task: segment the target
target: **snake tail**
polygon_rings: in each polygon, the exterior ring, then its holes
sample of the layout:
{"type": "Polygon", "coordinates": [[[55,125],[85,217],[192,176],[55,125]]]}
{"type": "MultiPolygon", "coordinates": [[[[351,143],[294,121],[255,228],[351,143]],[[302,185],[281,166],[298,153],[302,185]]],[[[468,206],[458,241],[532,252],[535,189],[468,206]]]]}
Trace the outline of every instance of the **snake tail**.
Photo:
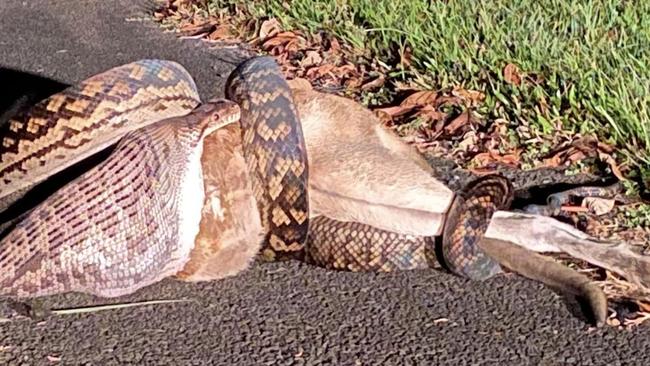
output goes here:
{"type": "Polygon", "coordinates": [[[493,214],[498,210],[507,209],[513,200],[513,187],[508,179],[498,174],[491,174],[479,178],[471,182],[458,192],[448,212],[443,230],[442,245],[442,259],[452,273],[475,280],[484,280],[502,272],[499,263],[486,254],[478,244],[485,234],[493,214]]]}
{"type": "Polygon", "coordinates": [[[269,260],[296,258],[302,260],[309,227],[308,172],[307,150],[302,129],[291,91],[276,62],[270,57],[255,57],[240,64],[231,74],[226,83],[226,97],[240,105],[241,111],[241,122],[244,156],[247,161],[263,227],[267,232],[262,244],[262,258],[269,260]]]}

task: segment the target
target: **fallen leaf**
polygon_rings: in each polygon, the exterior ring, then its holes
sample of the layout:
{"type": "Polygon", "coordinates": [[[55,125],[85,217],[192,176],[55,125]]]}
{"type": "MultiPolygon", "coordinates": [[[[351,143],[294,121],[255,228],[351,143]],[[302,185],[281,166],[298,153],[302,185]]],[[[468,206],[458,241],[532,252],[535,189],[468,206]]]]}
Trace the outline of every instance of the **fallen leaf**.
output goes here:
{"type": "Polygon", "coordinates": [[[542,160],[542,167],[552,168],[557,167],[561,165],[561,154],[555,154],[550,158],[546,158],[542,160]]]}
{"type": "Polygon", "coordinates": [[[512,84],[518,86],[521,84],[521,75],[520,77],[521,72],[517,66],[511,63],[508,63],[503,70],[503,75],[504,79],[507,83],[512,84]]]}
{"type": "Polygon", "coordinates": [[[470,106],[478,105],[482,103],[485,99],[485,93],[475,90],[469,90],[462,88],[455,88],[452,91],[452,95],[459,97],[466,101],[469,101],[470,106]]]}
{"type": "Polygon", "coordinates": [[[278,34],[275,36],[267,39],[263,44],[263,48],[266,50],[282,45],[285,45],[292,41],[296,40],[297,36],[294,32],[284,32],[278,34]]]}
{"type": "Polygon", "coordinates": [[[358,77],[349,77],[345,80],[344,85],[347,89],[351,89],[356,90],[362,87],[363,83],[362,79],[358,77]]]}
{"type": "Polygon", "coordinates": [[[589,209],[589,211],[593,213],[598,216],[603,215],[612,211],[615,205],[615,199],[611,199],[596,197],[585,197],[582,202],[582,206],[589,209]]]}
{"type": "Polygon", "coordinates": [[[578,149],[569,149],[569,151],[567,152],[565,160],[574,163],[572,162],[577,162],[582,160],[586,158],[587,156],[584,151],[582,151],[578,149]]]}
{"type": "Polygon", "coordinates": [[[355,66],[352,64],[347,64],[337,68],[336,72],[339,74],[347,74],[354,73],[357,71],[355,66]]]}
{"type": "Polygon", "coordinates": [[[492,150],[491,151],[480,153],[475,156],[472,160],[474,162],[479,166],[484,166],[489,165],[493,163],[499,163],[508,165],[518,167],[520,162],[520,151],[518,150],[511,154],[500,155],[498,151],[492,150]]]}
{"type": "Polygon", "coordinates": [[[385,78],[382,74],[380,76],[366,83],[361,86],[361,89],[365,91],[370,90],[381,88],[384,84],[385,82],[385,78]]]}
{"type": "Polygon", "coordinates": [[[428,90],[418,91],[410,95],[401,102],[400,105],[405,106],[421,106],[435,103],[438,96],[438,93],[428,90]]]}
{"type": "Polygon", "coordinates": [[[473,146],[475,149],[478,142],[478,139],[475,132],[473,131],[469,131],[463,136],[463,140],[457,144],[459,150],[465,152],[470,151],[473,146]]]}
{"type": "Polygon", "coordinates": [[[436,126],[436,133],[443,128],[444,119],[446,115],[445,113],[438,111],[431,105],[426,105],[415,113],[415,116],[422,117],[430,121],[437,121],[441,122],[436,126]]]}
{"type": "Polygon", "coordinates": [[[413,57],[412,52],[410,47],[406,47],[404,51],[404,52],[401,53],[400,58],[400,64],[404,67],[408,67],[411,65],[413,57]]]}
{"type": "Polygon", "coordinates": [[[613,153],[615,151],[615,147],[611,145],[598,141],[597,144],[597,148],[602,151],[609,154],[613,153]]]}
{"type": "Polygon", "coordinates": [[[323,65],[312,67],[307,70],[306,73],[307,78],[313,80],[313,79],[317,79],[333,71],[335,67],[335,66],[331,64],[323,64],[323,65]]]}
{"type": "Polygon", "coordinates": [[[307,68],[312,66],[319,65],[323,60],[321,56],[317,51],[316,51],[311,50],[307,51],[304,58],[300,62],[300,66],[304,68],[307,68]]]}
{"type": "Polygon", "coordinates": [[[581,212],[587,212],[588,210],[588,208],[580,206],[572,206],[566,205],[561,207],[562,210],[568,212],[576,212],[574,213],[581,212]]]}
{"type": "Polygon", "coordinates": [[[444,129],[447,134],[454,134],[457,130],[466,125],[471,121],[471,118],[469,110],[467,110],[459,115],[447,125],[444,129]]]}
{"type": "Polygon", "coordinates": [[[460,106],[464,103],[462,103],[462,98],[455,96],[441,96],[436,99],[435,106],[437,108],[444,105],[459,106],[460,106]]]}
{"type": "Polygon", "coordinates": [[[404,115],[414,110],[416,106],[403,106],[399,105],[401,106],[395,106],[375,109],[375,111],[385,113],[389,115],[394,118],[399,116],[404,115]]]}
{"type": "Polygon", "coordinates": [[[219,25],[214,31],[209,34],[208,38],[211,40],[230,40],[234,38],[233,30],[231,26],[229,25],[219,25]]]}
{"type": "Polygon", "coordinates": [[[627,180],[620,170],[614,158],[610,155],[606,153],[602,152],[598,152],[599,159],[607,163],[612,171],[612,172],[619,180],[623,181],[627,181],[627,180]]]}
{"type": "Polygon", "coordinates": [[[650,303],[645,302],[641,301],[636,301],[637,304],[642,311],[650,313],[650,303]]]}
{"type": "Polygon", "coordinates": [[[280,33],[282,29],[281,28],[280,24],[277,19],[272,18],[265,21],[261,23],[259,34],[259,38],[263,41],[280,33]]]}
{"type": "Polygon", "coordinates": [[[341,48],[340,45],[339,41],[335,37],[331,37],[329,40],[329,51],[334,54],[335,54],[339,53],[341,48]]]}
{"type": "Polygon", "coordinates": [[[209,21],[204,23],[194,24],[190,23],[186,24],[179,29],[180,33],[184,36],[194,36],[210,32],[215,28],[215,24],[209,21]]]}

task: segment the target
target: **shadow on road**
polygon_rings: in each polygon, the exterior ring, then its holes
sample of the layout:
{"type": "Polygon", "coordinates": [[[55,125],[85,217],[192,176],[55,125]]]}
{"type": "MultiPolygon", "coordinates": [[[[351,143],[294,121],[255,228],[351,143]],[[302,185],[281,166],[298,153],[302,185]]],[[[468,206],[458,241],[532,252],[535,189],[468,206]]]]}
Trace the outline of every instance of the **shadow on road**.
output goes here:
{"type": "MultiPolygon", "coordinates": [[[[69,85],[58,81],[22,71],[0,67],[0,137],[5,136],[9,128],[8,121],[14,116],[30,108],[42,100],[68,87],[69,85]]],[[[21,192],[20,197],[10,197],[6,200],[0,198],[0,239],[9,232],[19,217],[33,208],[57,190],[106,158],[113,149],[109,148],[54,175],[43,182],[25,192],[21,192]]]]}

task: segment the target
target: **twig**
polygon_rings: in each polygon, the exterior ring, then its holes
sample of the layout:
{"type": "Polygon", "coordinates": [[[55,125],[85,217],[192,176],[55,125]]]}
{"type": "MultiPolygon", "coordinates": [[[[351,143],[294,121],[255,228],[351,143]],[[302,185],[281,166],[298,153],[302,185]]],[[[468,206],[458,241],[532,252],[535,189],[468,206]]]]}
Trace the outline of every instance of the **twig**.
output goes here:
{"type": "Polygon", "coordinates": [[[128,303],[112,304],[92,306],[74,308],[60,309],[55,309],[51,310],[51,313],[59,315],[64,315],[85,313],[96,312],[106,310],[111,310],[128,308],[142,306],[151,305],[166,304],[196,301],[192,299],[175,299],[173,300],[155,300],[138,302],[128,303]]]}

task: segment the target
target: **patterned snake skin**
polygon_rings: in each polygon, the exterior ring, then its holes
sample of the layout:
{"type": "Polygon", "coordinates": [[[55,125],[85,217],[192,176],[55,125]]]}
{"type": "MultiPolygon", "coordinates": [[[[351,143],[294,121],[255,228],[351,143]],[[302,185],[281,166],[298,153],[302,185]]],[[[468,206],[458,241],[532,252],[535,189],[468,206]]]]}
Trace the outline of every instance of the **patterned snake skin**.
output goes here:
{"type": "Polygon", "coordinates": [[[114,143],[126,133],[159,120],[186,114],[200,102],[194,81],[183,67],[174,62],[155,60],[142,60],[96,75],[39,103],[29,110],[17,115],[0,128],[1,143],[0,148],[0,199],[29,187],[114,143]]]}
{"type": "MultiPolygon", "coordinates": [[[[307,257],[310,262],[329,268],[357,271],[386,271],[420,269],[436,266],[435,237],[408,235],[382,230],[365,224],[333,220],[324,216],[320,216],[312,220],[307,250],[307,257]]],[[[507,179],[499,175],[488,175],[469,183],[465,189],[458,193],[448,212],[443,231],[441,250],[443,263],[455,274],[475,280],[484,280],[501,272],[501,266],[481,249],[479,243],[487,229],[491,217],[497,210],[506,209],[511,203],[513,196],[512,186],[507,179]]]]}
{"type": "MultiPolygon", "coordinates": [[[[361,223],[341,222],[322,216],[309,220],[308,173],[305,143],[290,89],[272,58],[260,57],[245,62],[234,71],[227,83],[226,95],[240,106],[226,101],[211,101],[191,112],[198,103],[195,85],[180,65],[168,61],[145,60],[109,70],[45,100],[26,112],[15,117],[1,133],[0,168],[0,198],[10,198],[57,172],[118,141],[118,146],[106,160],[46,199],[0,238],[0,294],[27,297],[70,291],[81,291],[103,296],[116,296],[129,293],[181,270],[188,259],[199,225],[201,206],[203,202],[200,160],[203,137],[212,131],[241,117],[242,144],[263,226],[266,231],[262,254],[268,259],[299,258],[325,267],[357,271],[384,271],[430,267],[433,263],[434,238],[413,236],[383,231],[361,223]]],[[[488,278],[498,270],[498,264],[487,257],[477,245],[493,212],[508,205],[511,195],[510,186],[504,178],[489,176],[480,179],[459,193],[447,218],[442,242],[444,261],[454,273],[476,279],[488,278]]]]}
{"type": "MultiPolygon", "coordinates": [[[[268,259],[289,258],[304,258],[313,263],[326,267],[358,271],[379,270],[383,271],[412,269],[432,266],[432,238],[416,237],[387,232],[362,223],[337,221],[323,216],[317,217],[310,225],[308,216],[309,206],[307,186],[308,178],[306,146],[290,89],[273,59],[268,57],[252,58],[237,67],[226,84],[226,96],[239,104],[242,109],[242,122],[244,155],[248,161],[254,189],[267,238],[263,243],[263,256],[268,259]]],[[[507,208],[512,200],[512,187],[507,179],[496,175],[481,177],[458,195],[448,215],[442,242],[444,261],[454,273],[480,281],[501,272],[499,264],[484,253],[478,243],[487,229],[492,214],[497,210],[507,208]]]]}
{"type": "Polygon", "coordinates": [[[274,60],[268,57],[261,57],[248,60],[237,67],[226,82],[226,97],[240,105],[242,112],[241,121],[244,157],[246,158],[251,176],[254,194],[258,204],[263,227],[267,233],[262,249],[263,258],[269,260],[287,258],[300,258],[303,254],[309,226],[308,169],[306,146],[299,119],[293,101],[292,92],[274,60]]]}
{"type": "Polygon", "coordinates": [[[203,195],[203,183],[200,171],[200,159],[204,136],[222,126],[237,120],[237,106],[228,101],[212,101],[201,106],[188,116],[167,119],[126,134],[109,158],[54,194],[28,214],[0,243],[0,291],[3,295],[38,296],[70,291],[79,291],[107,297],[124,295],[176,273],[179,266],[186,262],[197,234],[203,195]]]}

